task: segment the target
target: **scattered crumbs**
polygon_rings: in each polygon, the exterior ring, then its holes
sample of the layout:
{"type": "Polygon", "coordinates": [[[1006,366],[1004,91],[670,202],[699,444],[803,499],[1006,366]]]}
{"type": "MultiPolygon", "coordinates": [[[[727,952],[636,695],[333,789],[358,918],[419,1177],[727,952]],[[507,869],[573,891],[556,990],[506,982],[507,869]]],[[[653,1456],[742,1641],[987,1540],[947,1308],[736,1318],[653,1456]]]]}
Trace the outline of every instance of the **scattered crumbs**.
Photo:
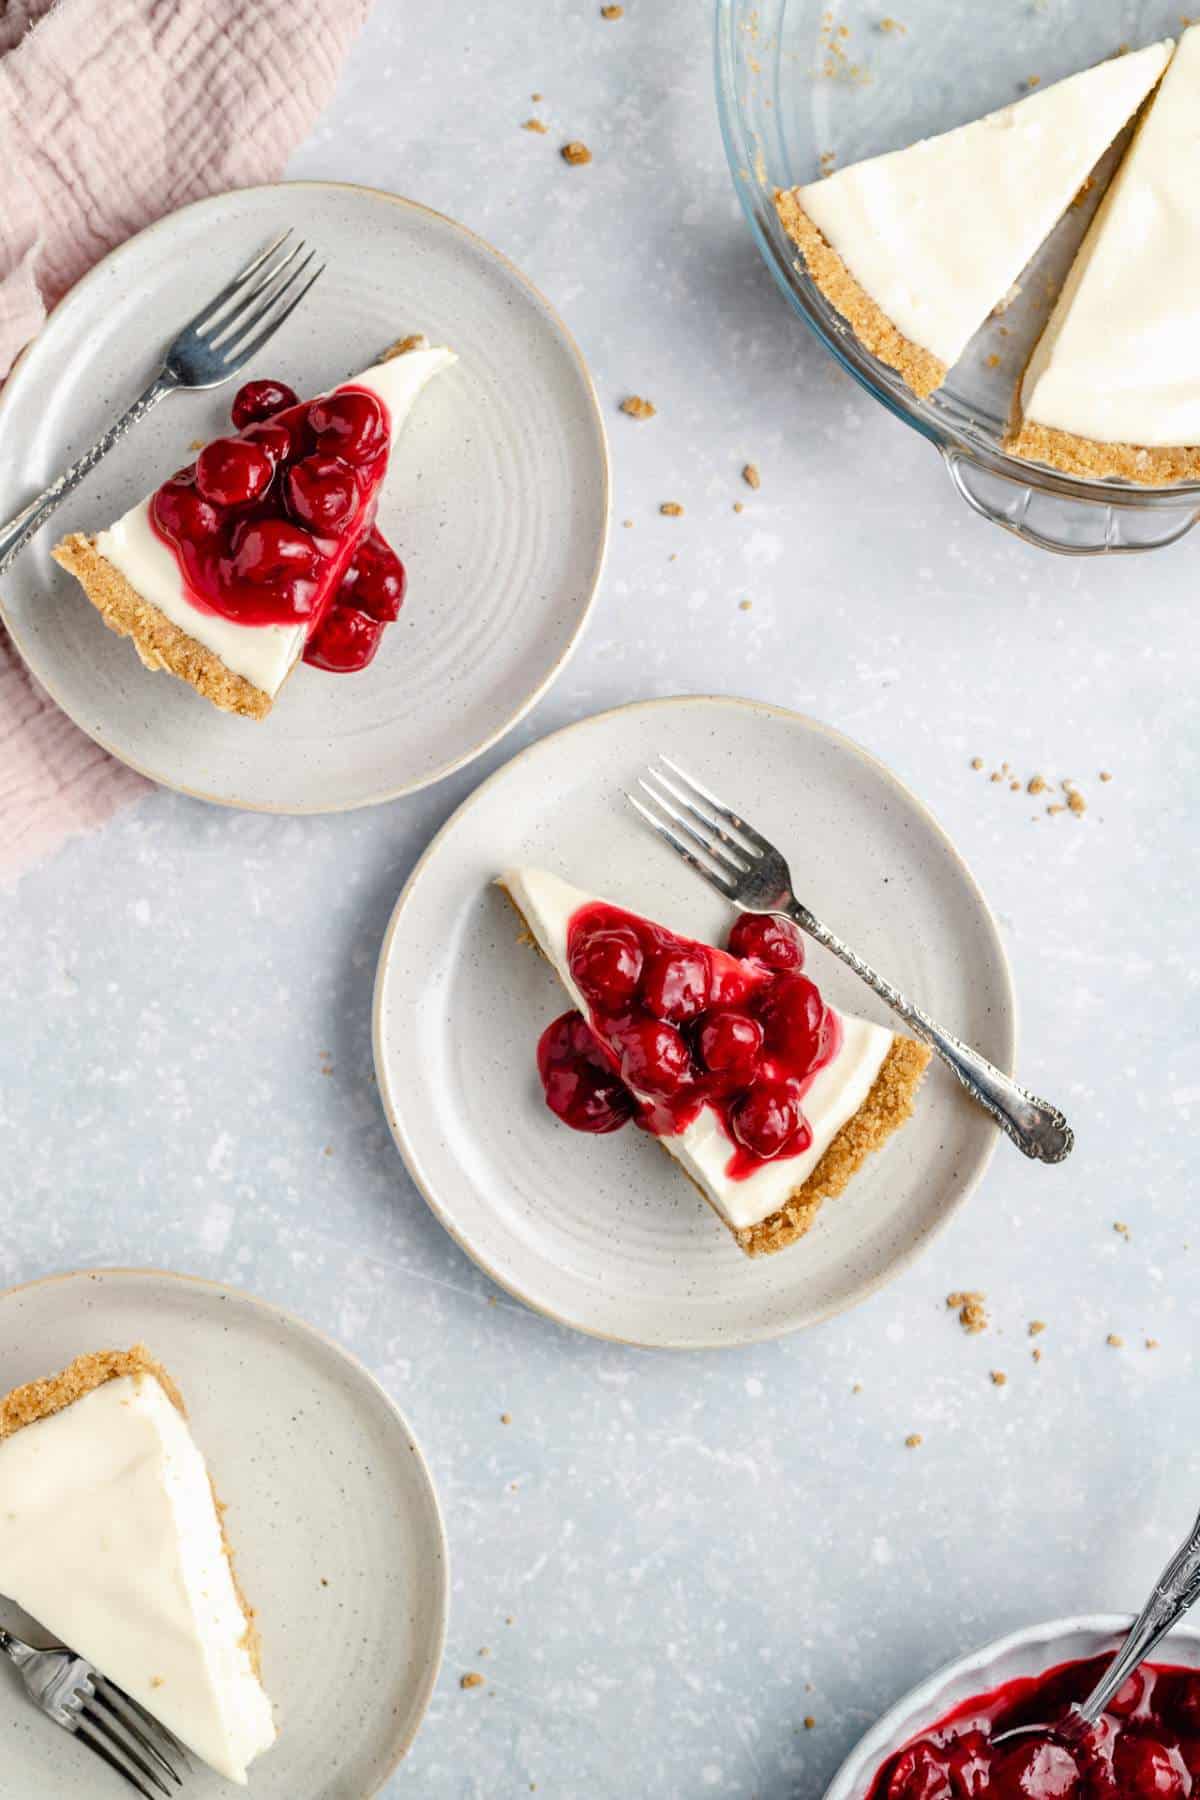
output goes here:
{"type": "Polygon", "coordinates": [[[999,368],[1001,359],[999,355],[993,352],[986,359],[986,363],[989,368],[994,369],[999,368]]]}
{"type": "Polygon", "coordinates": [[[1103,783],[1108,783],[1113,779],[1111,771],[1103,770],[1099,772],[1099,780],[1103,783]]]}
{"type": "Polygon", "coordinates": [[[509,1412],[505,1412],[500,1415],[500,1421],[503,1425],[507,1426],[512,1423],[512,1416],[509,1412]]]}
{"type": "Polygon", "coordinates": [[[592,154],[589,148],[580,140],[570,140],[561,147],[560,153],[564,161],[573,167],[588,164],[592,161],[592,154]]]}
{"type": "Polygon", "coordinates": [[[990,1370],[990,1380],[994,1386],[1001,1387],[1007,1384],[1007,1376],[1004,1370],[990,1370]]]}
{"type": "Polygon", "coordinates": [[[459,1686],[464,1690],[474,1689],[484,1685],[485,1678],[480,1672],[472,1671],[461,1675],[459,1686]]]}
{"type": "Polygon", "coordinates": [[[514,1623],[514,1617],[510,1615],[505,1618],[505,1625],[511,1627],[514,1623]]]}
{"type": "Polygon", "coordinates": [[[656,415],[656,409],[653,403],[639,395],[631,395],[620,402],[620,411],[638,420],[648,420],[656,415]]]}
{"type": "Polygon", "coordinates": [[[538,103],[544,99],[544,95],[539,92],[535,92],[530,95],[531,102],[538,103]]]}
{"type": "Polygon", "coordinates": [[[1043,1355],[1042,1350],[1038,1347],[1034,1347],[1031,1353],[1032,1359],[1035,1363],[1040,1363],[1043,1355]]]}
{"type": "Polygon", "coordinates": [[[1039,1319],[1035,1319],[1029,1322],[1028,1331],[1028,1336],[1036,1336],[1041,1334],[1046,1328],[1045,1322],[1039,1319]]]}
{"type": "Polygon", "coordinates": [[[979,1334],[987,1328],[989,1322],[984,1303],[986,1296],[982,1291],[955,1291],[946,1296],[946,1307],[958,1313],[959,1323],[968,1334],[979,1334]]]}
{"type": "Polygon", "coordinates": [[[1074,785],[1064,782],[1063,787],[1067,797],[1067,805],[1070,811],[1077,816],[1081,815],[1087,810],[1086,801],[1083,795],[1074,785]]]}
{"type": "Polygon", "coordinates": [[[1122,1236],[1126,1241],[1130,1241],[1131,1237],[1130,1229],[1126,1223],[1119,1221],[1113,1221],[1113,1231],[1122,1236]]]}
{"type": "Polygon", "coordinates": [[[816,1722],[815,1717],[811,1715],[806,1715],[803,1720],[804,1730],[811,1730],[815,1728],[816,1722]]]}
{"type": "Polygon", "coordinates": [[[622,520],[623,528],[630,529],[634,527],[634,521],[631,519],[622,520]]]}
{"type": "Polygon", "coordinates": [[[1000,770],[993,770],[990,775],[990,781],[995,784],[1002,782],[1004,778],[1000,770]]]}
{"type": "Polygon", "coordinates": [[[827,177],[832,173],[836,164],[836,152],[832,150],[827,150],[820,153],[819,162],[821,176],[827,177]]]}
{"type": "Polygon", "coordinates": [[[863,1391],[863,1383],[855,1381],[852,1385],[851,1392],[856,1395],[863,1391]]]}
{"type": "Polygon", "coordinates": [[[661,503],[659,510],[662,515],[673,517],[678,517],[683,515],[684,509],[680,503],[671,501],[661,503]]]}
{"type": "Polygon", "coordinates": [[[1038,795],[1045,791],[1048,785],[1043,776],[1039,774],[1035,774],[1030,779],[1027,785],[1027,792],[1031,795],[1038,795]]]}
{"type": "Polygon", "coordinates": [[[600,9],[601,17],[609,21],[616,21],[622,19],[624,15],[624,7],[619,4],[605,4],[600,9]]]}
{"type": "Polygon", "coordinates": [[[478,1654],[480,1658],[486,1658],[490,1656],[492,1651],[486,1646],[479,1649],[478,1654]]]}
{"type": "Polygon", "coordinates": [[[1158,1339],[1148,1337],[1145,1341],[1145,1347],[1147,1351],[1154,1350],[1160,1347],[1158,1339]]]}
{"type": "Polygon", "coordinates": [[[984,768],[983,759],[977,756],[971,759],[971,768],[976,771],[980,771],[984,768]]]}
{"type": "Polygon", "coordinates": [[[1114,1332],[1107,1335],[1106,1342],[1109,1347],[1116,1348],[1124,1348],[1124,1338],[1119,1334],[1114,1332]]]}
{"type": "Polygon", "coordinates": [[[325,1157],[332,1157],[334,1153],[333,1146],[331,1145],[325,1145],[323,1153],[325,1157]]]}
{"type": "Polygon", "coordinates": [[[1047,806],[1046,810],[1047,814],[1052,816],[1061,814],[1067,810],[1064,805],[1055,803],[1047,806]]]}
{"type": "Polygon", "coordinates": [[[1035,74],[1027,78],[1025,85],[1030,89],[1036,88],[1040,83],[1041,79],[1040,75],[1035,74]]]}
{"type": "Polygon", "coordinates": [[[672,552],[667,559],[669,563],[675,562],[678,558],[678,553],[672,552]]]}
{"type": "Polygon", "coordinates": [[[197,438],[190,441],[188,447],[190,450],[197,451],[204,449],[206,446],[206,440],[197,438]]]}
{"type": "Polygon", "coordinates": [[[328,1588],[329,1584],[328,1578],[322,1576],[320,1579],[320,1585],[324,1588],[328,1588]]]}
{"type": "Polygon", "coordinates": [[[743,513],[745,509],[744,502],[738,501],[733,504],[733,511],[737,514],[743,513]]]}
{"type": "Polygon", "coordinates": [[[904,1440],[906,1447],[911,1448],[919,1447],[923,1442],[922,1434],[918,1433],[911,1433],[904,1440]]]}
{"type": "Polygon", "coordinates": [[[747,463],[742,470],[742,477],[748,486],[755,490],[761,488],[761,476],[758,466],[753,463],[747,463]]]}
{"type": "Polygon", "coordinates": [[[548,127],[543,121],[535,117],[531,117],[522,122],[522,129],[531,132],[541,134],[546,134],[548,127]]]}
{"type": "Polygon", "coordinates": [[[751,610],[753,604],[752,600],[748,598],[744,598],[739,603],[739,610],[745,612],[751,610]]]}
{"type": "Polygon", "coordinates": [[[895,18],[886,15],[880,22],[879,27],[880,31],[886,34],[907,35],[907,27],[895,18]]]}
{"type": "Polygon", "coordinates": [[[487,1302],[491,1307],[499,1304],[495,1295],[489,1295],[487,1298],[487,1302]]]}
{"type": "Polygon", "coordinates": [[[1009,785],[1011,791],[1020,791],[1021,784],[1016,778],[1010,778],[1009,785]]]}
{"type": "Polygon", "coordinates": [[[159,1675],[151,1677],[150,1685],[153,1689],[157,1689],[165,1685],[165,1679],[159,1675]]]}

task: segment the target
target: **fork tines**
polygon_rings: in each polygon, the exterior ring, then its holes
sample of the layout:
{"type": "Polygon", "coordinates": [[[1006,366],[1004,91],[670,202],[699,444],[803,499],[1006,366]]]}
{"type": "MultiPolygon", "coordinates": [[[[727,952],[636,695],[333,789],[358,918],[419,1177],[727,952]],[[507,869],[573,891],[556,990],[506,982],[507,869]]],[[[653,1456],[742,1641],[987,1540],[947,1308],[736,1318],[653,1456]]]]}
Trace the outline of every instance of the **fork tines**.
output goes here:
{"type": "Polygon", "coordinates": [[[292,232],[290,227],[258,254],[190,320],[184,331],[194,333],[212,355],[232,367],[248,360],[262,347],[303,299],[324,270],[324,263],[307,276],[316,256],[301,239],[284,253],[292,232]]]}
{"type": "Polygon", "coordinates": [[[728,898],[732,898],[743,877],[770,846],[745,821],[670,758],[661,754],[656,765],[637,781],[650,804],[627,792],[625,797],[658,834],[667,840],[682,858],[728,898]]]}
{"type": "Polygon", "coordinates": [[[174,1796],[183,1783],[183,1774],[191,1767],[186,1752],[171,1733],[132,1699],[97,1673],[80,1691],[74,1735],[127,1781],[146,1800],[156,1800],[160,1795],[174,1796]]]}

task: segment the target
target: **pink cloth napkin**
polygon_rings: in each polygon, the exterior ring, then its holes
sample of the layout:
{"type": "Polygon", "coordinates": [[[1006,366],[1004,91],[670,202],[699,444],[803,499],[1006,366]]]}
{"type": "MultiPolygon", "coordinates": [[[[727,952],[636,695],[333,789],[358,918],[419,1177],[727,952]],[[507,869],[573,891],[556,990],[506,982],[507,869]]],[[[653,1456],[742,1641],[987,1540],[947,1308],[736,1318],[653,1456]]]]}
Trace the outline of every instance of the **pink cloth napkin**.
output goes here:
{"type": "MultiPolygon", "coordinates": [[[[372,0],[6,0],[0,17],[0,380],[54,303],[103,253],[160,215],[208,193],[275,179],[332,94],[343,55],[366,16],[372,0]]],[[[148,785],[108,757],[70,723],[28,676],[0,627],[0,881],[9,880],[75,832],[99,825],[148,785]]]]}

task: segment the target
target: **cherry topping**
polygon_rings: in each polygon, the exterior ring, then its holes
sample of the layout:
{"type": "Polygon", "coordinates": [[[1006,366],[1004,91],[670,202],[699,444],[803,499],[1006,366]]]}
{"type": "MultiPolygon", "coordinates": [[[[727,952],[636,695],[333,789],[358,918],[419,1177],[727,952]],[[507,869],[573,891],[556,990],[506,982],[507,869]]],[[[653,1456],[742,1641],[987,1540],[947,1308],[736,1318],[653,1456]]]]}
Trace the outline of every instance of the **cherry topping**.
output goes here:
{"type": "Polygon", "coordinates": [[[569,963],[571,974],[579,989],[592,1005],[606,1012],[618,1012],[636,991],[643,967],[643,954],[635,932],[626,927],[617,926],[582,933],[570,946],[569,963]]]}
{"type": "Polygon", "coordinates": [[[784,1056],[801,1071],[807,1071],[820,1054],[825,1008],[818,989],[813,982],[802,974],[781,976],[766,996],[762,1011],[768,1048],[784,1056]]]}
{"type": "Polygon", "coordinates": [[[1190,1791],[1190,1784],[1182,1759],[1172,1753],[1168,1746],[1149,1737],[1127,1732],[1118,1737],[1113,1750],[1113,1771],[1122,1794],[1128,1794],[1138,1800],[1174,1800],[1190,1791]]]}
{"type": "Polygon", "coordinates": [[[705,1068],[711,1072],[749,1079],[764,1041],[763,1029],[758,1020],[747,1013],[733,1010],[714,1010],[705,1015],[700,1024],[697,1036],[698,1049],[705,1068]]]}
{"type": "Polygon", "coordinates": [[[308,422],[315,435],[318,449],[356,464],[371,460],[383,447],[388,436],[383,408],[377,397],[367,390],[347,387],[315,400],[308,409],[308,422]]]}
{"type": "Polygon", "coordinates": [[[648,962],[642,977],[641,998],[643,1006],[657,1018],[678,1022],[686,1022],[698,1017],[708,1004],[709,979],[706,960],[698,950],[671,949],[657,952],[648,962]]]}
{"type": "Polygon", "coordinates": [[[231,409],[232,423],[239,429],[254,422],[267,419],[283,409],[297,405],[298,397],[293,389],[286,384],[267,378],[249,381],[240,388],[234,398],[231,409]]]}
{"type": "Polygon", "coordinates": [[[577,1011],[569,1011],[546,1028],[538,1044],[537,1059],[546,1101],[551,1110],[574,1129],[606,1134],[623,1126],[634,1113],[634,1102],[627,1088],[604,1058],[589,1027],[577,1011]]]}
{"type": "Polygon", "coordinates": [[[911,1746],[898,1757],[887,1788],[887,1800],[952,1800],[948,1763],[935,1746],[926,1742],[920,1742],[911,1746]]]}
{"type": "Polygon", "coordinates": [[[391,622],[397,618],[403,604],[407,583],[406,571],[402,562],[391,547],[376,530],[372,530],[361,545],[348,578],[353,584],[353,603],[381,622],[391,622]]]}
{"type": "Polygon", "coordinates": [[[309,576],[315,571],[318,560],[317,548],[311,536],[299,527],[281,519],[268,517],[242,522],[235,532],[233,540],[233,567],[238,577],[253,584],[271,583],[290,576],[309,576]]]}
{"type": "Polygon", "coordinates": [[[285,475],[285,491],[288,507],[293,516],[318,533],[337,534],[348,523],[358,504],[359,497],[358,486],[351,467],[339,458],[316,454],[292,464],[285,475]]]}
{"type": "Polygon", "coordinates": [[[174,537],[198,540],[214,536],[220,524],[215,507],[197,491],[191,473],[187,471],[183,478],[177,477],[162,486],[154,496],[153,515],[160,528],[174,537]]]}
{"type": "Polygon", "coordinates": [[[296,452],[297,446],[296,435],[286,422],[279,420],[269,420],[248,425],[241,434],[241,440],[259,445],[271,459],[272,463],[277,466],[282,462],[290,460],[296,452]]]}
{"type": "Polygon", "coordinates": [[[622,1075],[627,1084],[636,1090],[655,1097],[673,1098],[688,1084],[692,1076],[691,1058],[686,1044],[680,1034],[668,1024],[652,1019],[639,1019],[614,1034],[614,1045],[619,1055],[622,1075]]]}
{"type": "Polygon", "coordinates": [[[802,1111],[802,1090],[800,1082],[793,1077],[761,1080],[734,1103],[730,1115],[731,1130],[738,1142],[760,1159],[768,1160],[777,1156],[805,1131],[811,1142],[811,1133],[802,1111]]]}
{"type": "Polygon", "coordinates": [[[733,955],[757,961],[769,968],[785,972],[800,971],[804,961],[803,943],[797,928],[788,921],[768,914],[747,913],[739,916],[729,933],[729,948],[733,955]]]}
{"type": "Polygon", "coordinates": [[[992,1800],[1069,1800],[1080,1793],[1080,1771],[1070,1751],[1062,1744],[1052,1739],[1032,1736],[1017,1742],[1002,1752],[993,1765],[991,1778],[987,1791],[992,1800]]]}
{"type": "Polygon", "coordinates": [[[204,496],[217,506],[232,507],[247,505],[260,497],[270,484],[274,471],[274,463],[261,445],[237,437],[216,439],[202,450],[196,464],[197,485],[204,496]]]}
{"type": "Polygon", "coordinates": [[[382,635],[383,624],[355,607],[337,604],[328,611],[309,639],[305,649],[305,662],[329,672],[348,673],[364,669],[374,658],[382,635]]]}

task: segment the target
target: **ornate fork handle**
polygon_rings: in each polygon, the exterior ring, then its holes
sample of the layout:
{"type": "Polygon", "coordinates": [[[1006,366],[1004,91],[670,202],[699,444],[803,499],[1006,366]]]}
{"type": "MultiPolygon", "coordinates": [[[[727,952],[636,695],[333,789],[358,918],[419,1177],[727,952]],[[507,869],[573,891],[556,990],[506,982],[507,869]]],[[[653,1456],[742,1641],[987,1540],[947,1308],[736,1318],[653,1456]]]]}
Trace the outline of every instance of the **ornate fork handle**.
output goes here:
{"type": "Polygon", "coordinates": [[[1031,1094],[976,1051],[945,1030],[883,978],[798,901],[784,909],[794,922],[852,969],[908,1026],[913,1034],[932,1047],[972,1097],[988,1111],[1013,1142],[1027,1157],[1054,1164],[1067,1158],[1075,1139],[1061,1112],[1031,1094]]]}
{"type": "Polygon", "coordinates": [[[1175,1552],[1158,1578],[1146,1604],[1131,1627],[1125,1641],[1096,1686],[1079,1707],[1074,1715],[1079,1725],[1090,1725],[1096,1721],[1131,1673],[1143,1662],[1200,1597],[1200,1521],[1199,1517],[1187,1537],[1175,1552]]]}
{"type": "Polygon", "coordinates": [[[117,420],[91,448],[19,512],[0,527],[0,574],[4,573],[14,558],[65,498],[91,471],[125,434],[143,419],[162,398],[181,384],[164,369],[143,393],[117,420]]]}

